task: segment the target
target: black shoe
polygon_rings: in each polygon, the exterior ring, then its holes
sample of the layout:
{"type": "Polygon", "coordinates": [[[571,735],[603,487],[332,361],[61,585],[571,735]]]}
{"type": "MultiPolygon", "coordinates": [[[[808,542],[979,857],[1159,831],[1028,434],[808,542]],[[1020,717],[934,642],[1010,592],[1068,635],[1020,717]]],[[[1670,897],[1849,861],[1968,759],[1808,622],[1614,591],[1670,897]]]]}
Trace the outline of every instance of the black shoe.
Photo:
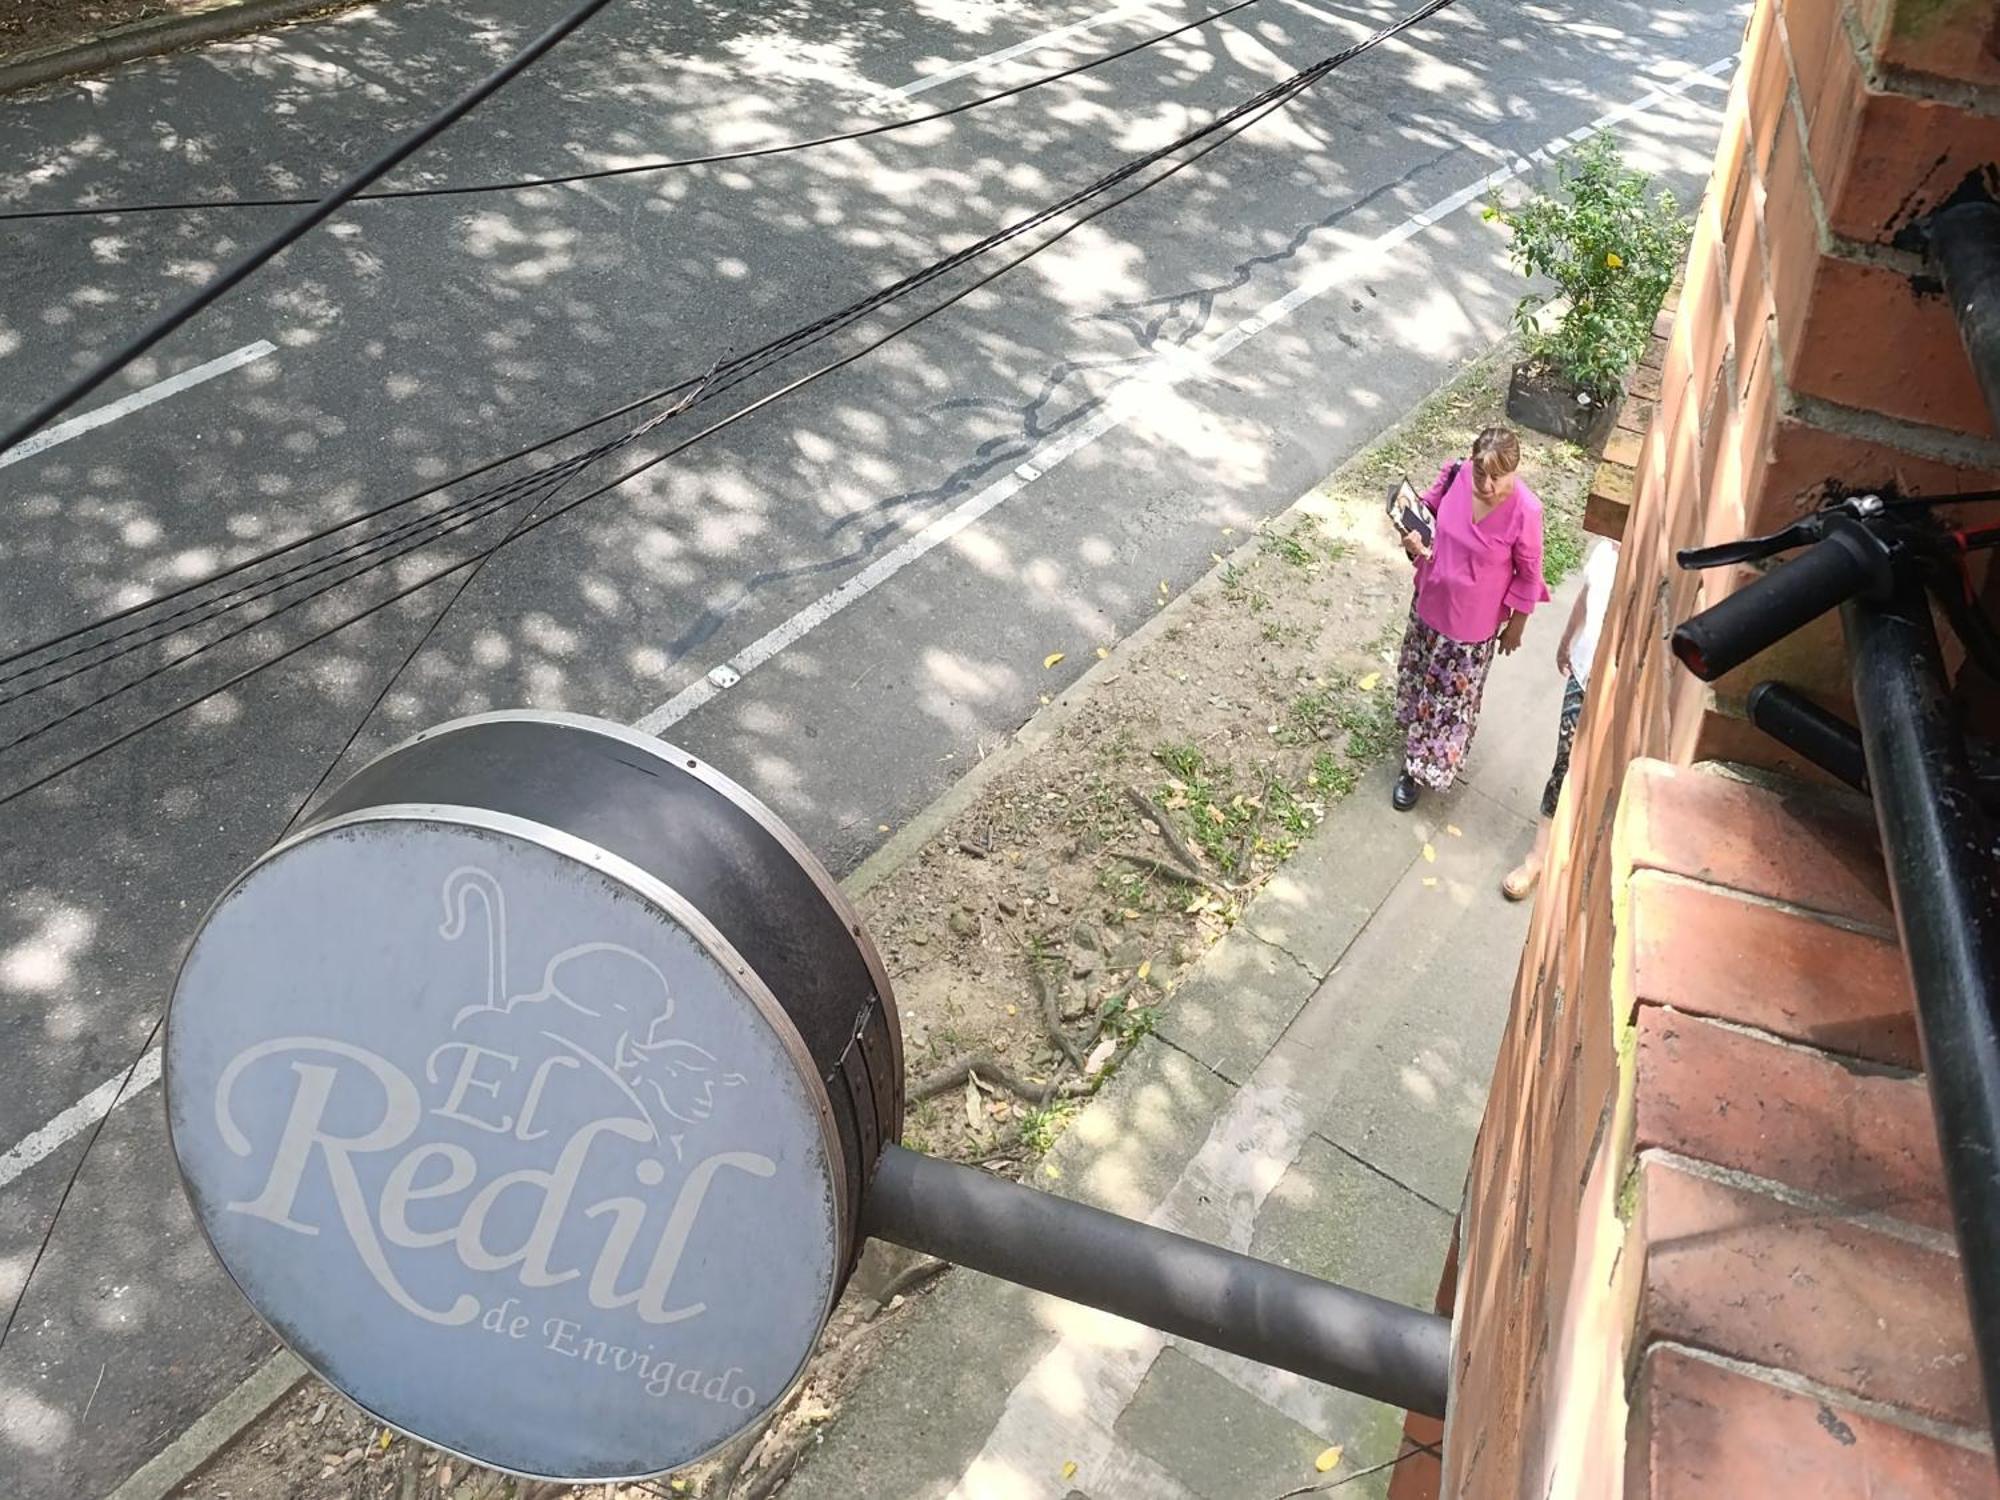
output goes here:
{"type": "Polygon", "coordinates": [[[1421,792],[1420,787],[1408,773],[1404,773],[1398,778],[1392,793],[1392,804],[1397,811],[1406,812],[1412,809],[1418,802],[1421,792]]]}

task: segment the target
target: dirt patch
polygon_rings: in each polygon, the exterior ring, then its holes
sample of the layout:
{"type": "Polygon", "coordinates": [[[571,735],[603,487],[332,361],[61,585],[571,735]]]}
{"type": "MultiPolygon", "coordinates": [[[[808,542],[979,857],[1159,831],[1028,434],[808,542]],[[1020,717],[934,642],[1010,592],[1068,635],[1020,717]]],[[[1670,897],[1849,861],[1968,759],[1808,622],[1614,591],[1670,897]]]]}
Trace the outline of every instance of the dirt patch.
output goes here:
{"type": "MultiPolygon", "coordinates": [[[[1394,657],[1407,609],[1409,569],[1381,514],[1383,492],[1398,475],[1426,483],[1504,406],[1507,352],[1477,363],[1298,504],[1250,536],[1218,534],[1215,570],[1176,604],[1162,627],[1068,694],[1032,754],[1019,756],[911,858],[865,893],[860,905],[890,969],[903,1018],[912,1098],[904,1143],[1014,1176],[1029,1170],[1135,1039],[1151,1029],[1185,969],[1234,924],[1248,900],[1370,764],[1393,748],[1394,657]]],[[[307,1382],[180,1495],[215,1500],[285,1495],[307,1500],[541,1500],[570,1490],[503,1480],[391,1435],[317,1382],[307,1382]]],[[[929,1284],[934,1267],[873,1245],[836,1313],[805,1383],[754,1450],[669,1482],[577,1488],[574,1495],[626,1500],[646,1495],[770,1496],[901,1321],[892,1314],[929,1284]]],[[[1546,502],[1551,581],[1577,563],[1589,463],[1576,448],[1523,432],[1523,474],[1546,502]]],[[[1074,644],[1050,641],[1050,670],[1074,644]]]]}

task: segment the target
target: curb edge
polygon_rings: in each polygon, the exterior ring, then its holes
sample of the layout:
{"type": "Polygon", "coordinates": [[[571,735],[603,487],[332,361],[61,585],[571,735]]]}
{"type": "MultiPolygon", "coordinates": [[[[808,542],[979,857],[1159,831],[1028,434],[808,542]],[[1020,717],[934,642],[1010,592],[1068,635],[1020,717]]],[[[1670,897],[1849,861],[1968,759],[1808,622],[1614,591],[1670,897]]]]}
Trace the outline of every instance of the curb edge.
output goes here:
{"type": "Polygon", "coordinates": [[[290,1352],[282,1348],[268,1358],[226,1396],[205,1411],[162,1450],[109,1493],[105,1500],[163,1500],[188,1480],[305,1379],[307,1368],[290,1352]]]}
{"type": "Polygon", "coordinates": [[[227,0],[190,13],[146,19],[75,42],[58,44],[0,62],[0,94],[9,93],[240,34],[247,31],[346,8],[352,0],[227,0]]]}

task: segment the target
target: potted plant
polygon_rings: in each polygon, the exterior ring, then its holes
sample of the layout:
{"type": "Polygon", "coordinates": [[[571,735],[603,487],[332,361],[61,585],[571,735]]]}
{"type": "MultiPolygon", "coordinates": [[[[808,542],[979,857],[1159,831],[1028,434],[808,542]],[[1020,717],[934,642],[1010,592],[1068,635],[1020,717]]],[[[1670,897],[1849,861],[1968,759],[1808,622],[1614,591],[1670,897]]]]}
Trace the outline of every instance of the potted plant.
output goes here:
{"type": "Polygon", "coordinates": [[[1552,329],[1539,314],[1550,299],[1534,291],[1522,298],[1514,316],[1528,357],[1514,367],[1507,407],[1509,418],[1535,430],[1592,446],[1609,431],[1626,375],[1638,361],[1692,232],[1670,190],[1647,198],[1648,177],[1624,164],[1614,140],[1602,132],[1559,161],[1557,188],[1512,209],[1494,203],[1485,213],[1512,231],[1511,257],[1524,276],[1547,278],[1567,304],[1552,329]]]}

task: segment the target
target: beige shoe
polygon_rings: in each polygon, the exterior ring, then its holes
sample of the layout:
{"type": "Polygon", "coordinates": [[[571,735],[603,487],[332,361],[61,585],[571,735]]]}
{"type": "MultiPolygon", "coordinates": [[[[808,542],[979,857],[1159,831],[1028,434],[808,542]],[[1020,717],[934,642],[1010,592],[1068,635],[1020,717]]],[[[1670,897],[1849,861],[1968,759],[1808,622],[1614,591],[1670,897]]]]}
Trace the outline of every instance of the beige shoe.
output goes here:
{"type": "Polygon", "coordinates": [[[1541,870],[1539,864],[1524,864],[1507,875],[1501,883],[1503,893],[1509,901],[1521,901],[1533,892],[1539,881],[1541,870]]]}

